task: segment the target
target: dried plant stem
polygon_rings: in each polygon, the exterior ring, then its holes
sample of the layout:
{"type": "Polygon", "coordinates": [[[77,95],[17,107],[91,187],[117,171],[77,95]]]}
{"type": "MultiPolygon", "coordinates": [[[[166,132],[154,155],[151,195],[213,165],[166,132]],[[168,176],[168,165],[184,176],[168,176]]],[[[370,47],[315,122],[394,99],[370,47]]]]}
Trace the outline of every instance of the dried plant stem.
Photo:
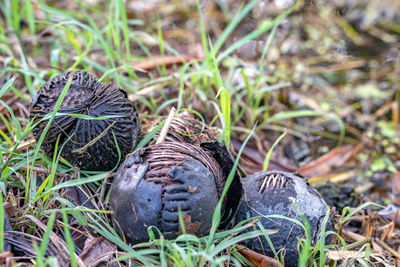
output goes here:
{"type": "Polygon", "coordinates": [[[116,121],[115,121],[111,123],[105,130],[92,140],[86,144],[82,147],[74,150],[71,152],[76,153],[83,153],[86,149],[94,144],[103,137],[107,134],[108,130],[116,124],[116,121]]]}
{"type": "Polygon", "coordinates": [[[169,128],[172,121],[176,113],[176,110],[173,106],[161,131],[158,139],[157,140],[156,144],[159,144],[164,142],[169,128]]]}
{"type": "Polygon", "coordinates": [[[344,230],[342,230],[341,233],[342,234],[347,237],[355,241],[360,241],[365,239],[365,237],[361,235],[348,231],[344,230]]]}
{"type": "Polygon", "coordinates": [[[369,238],[364,238],[364,239],[357,241],[348,245],[347,248],[349,250],[355,249],[355,248],[363,246],[365,244],[370,242],[372,240],[369,238]]]}
{"type": "Polygon", "coordinates": [[[396,251],[383,241],[378,239],[375,239],[377,240],[373,240],[381,246],[385,248],[388,251],[394,256],[399,259],[400,259],[400,253],[399,253],[396,251]]]}

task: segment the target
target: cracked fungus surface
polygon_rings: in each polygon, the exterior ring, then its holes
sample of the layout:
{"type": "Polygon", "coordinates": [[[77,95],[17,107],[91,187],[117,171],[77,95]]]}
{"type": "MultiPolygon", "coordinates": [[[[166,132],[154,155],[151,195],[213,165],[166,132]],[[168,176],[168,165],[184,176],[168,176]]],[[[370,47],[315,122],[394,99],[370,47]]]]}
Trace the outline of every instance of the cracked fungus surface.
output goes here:
{"type": "Polygon", "coordinates": [[[148,240],[147,227],[151,225],[158,226],[165,238],[173,238],[180,234],[178,209],[181,209],[186,231],[192,234],[203,235],[209,231],[212,223],[212,216],[224,183],[222,170],[215,160],[204,150],[197,146],[185,143],[168,142],[150,146],[130,155],[118,171],[112,186],[110,197],[110,205],[113,211],[113,217],[126,236],[128,241],[133,244],[148,240]]]}
{"type": "Polygon", "coordinates": [[[60,115],[56,116],[46,134],[42,147],[48,156],[53,156],[57,140],[59,138],[59,147],[65,143],[61,155],[73,165],[85,170],[98,171],[112,170],[118,163],[119,158],[124,159],[127,154],[131,152],[136,144],[140,129],[140,122],[134,105],[128,101],[125,92],[119,88],[97,81],[92,75],[79,71],[62,73],[49,81],[32,97],[29,117],[34,119],[34,123],[39,123],[32,132],[34,136],[38,141],[49,120],[42,120],[46,115],[54,111],[55,105],[69,78],[73,77],[66,95],[58,111],[60,115]],[[98,119],[80,118],[76,115],[83,115],[98,119]],[[121,155],[118,155],[118,147],[121,155]]]}
{"type": "Polygon", "coordinates": [[[219,192],[222,192],[224,184],[224,178],[219,164],[202,149],[196,146],[185,143],[173,142],[168,143],[158,144],[146,148],[143,154],[143,161],[149,163],[149,167],[145,177],[146,181],[158,184],[162,184],[163,190],[173,182],[173,180],[168,174],[169,170],[174,166],[182,165],[186,157],[191,157],[197,160],[201,163],[214,175],[217,186],[219,192]]]}

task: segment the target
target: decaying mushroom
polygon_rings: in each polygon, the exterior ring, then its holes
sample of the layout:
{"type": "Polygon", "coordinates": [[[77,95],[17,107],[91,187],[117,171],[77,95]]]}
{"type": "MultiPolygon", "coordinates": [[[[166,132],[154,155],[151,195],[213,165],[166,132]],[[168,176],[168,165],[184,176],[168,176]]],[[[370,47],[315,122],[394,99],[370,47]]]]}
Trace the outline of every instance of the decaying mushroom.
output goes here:
{"type": "MultiPolygon", "coordinates": [[[[231,169],[233,162],[231,158],[220,161],[220,157],[227,151],[217,142],[204,143],[201,147],[182,142],[164,142],[144,148],[127,157],[126,161],[120,166],[113,183],[110,195],[110,205],[113,212],[113,219],[117,228],[121,229],[130,243],[134,244],[148,240],[147,228],[152,225],[158,227],[165,238],[175,238],[181,231],[179,224],[179,207],[181,210],[186,232],[200,236],[207,234],[212,224],[212,217],[224,187],[227,176],[227,169],[231,169]]],[[[237,173],[223,206],[223,226],[227,225],[234,215],[241,196],[241,189],[240,178],[237,173]]]]}
{"type": "Polygon", "coordinates": [[[116,87],[98,82],[92,75],[79,71],[62,73],[45,84],[33,97],[31,101],[30,116],[38,124],[33,131],[34,136],[38,141],[49,120],[41,120],[48,114],[53,112],[55,105],[69,78],[72,77],[72,81],[65,97],[58,111],[63,115],[56,116],[49,129],[43,142],[42,147],[48,156],[53,155],[57,139],[59,139],[59,147],[66,142],[61,154],[70,163],[85,170],[100,171],[113,169],[119,162],[118,148],[120,152],[120,161],[122,162],[127,154],[131,152],[136,144],[140,130],[140,123],[134,105],[128,100],[125,92],[116,87]],[[91,116],[84,118],[76,118],[75,114],[91,116]],[[92,119],[101,117],[105,119],[92,119]]]}
{"type": "MultiPolygon", "coordinates": [[[[268,217],[272,215],[279,215],[302,222],[302,216],[308,220],[312,234],[311,241],[315,245],[319,238],[321,233],[322,222],[328,211],[329,207],[316,190],[297,176],[283,171],[270,171],[266,172],[259,172],[245,178],[243,184],[243,197],[238,209],[236,216],[236,221],[238,222],[255,217],[260,217],[260,221],[264,228],[277,232],[269,235],[276,252],[282,252],[284,256],[286,266],[297,266],[299,256],[297,246],[299,238],[305,238],[305,231],[301,226],[287,219],[268,217]]],[[[273,251],[264,237],[248,239],[242,243],[248,247],[260,253],[264,253],[269,256],[274,257],[273,251]]],[[[329,217],[326,226],[326,231],[333,230],[333,223],[329,217]]]]}

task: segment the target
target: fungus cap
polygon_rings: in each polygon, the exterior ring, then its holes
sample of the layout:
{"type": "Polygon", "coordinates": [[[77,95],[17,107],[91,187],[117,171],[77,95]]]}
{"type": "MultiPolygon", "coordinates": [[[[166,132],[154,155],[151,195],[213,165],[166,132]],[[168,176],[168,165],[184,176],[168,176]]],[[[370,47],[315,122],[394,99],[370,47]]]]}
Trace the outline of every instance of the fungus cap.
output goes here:
{"type": "MultiPolygon", "coordinates": [[[[181,142],[165,142],[144,148],[130,155],[120,167],[115,177],[110,194],[110,205],[113,212],[113,220],[117,229],[122,230],[128,241],[133,244],[148,241],[147,227],[156,226],[166,238],[174,238],[182,232],[179,227],[178,206],[181,210],[186,232],[200,236],[207,234],[212,225],[212,219],[215,208],[221,196],[226,180],[225,171],[217,161],[218,157],[214,158],[211,152],[205,148],[181,142]]],[[[237,206],[233,207],[229,201],[230,197],[226,196],[227,201],[223,201],[223,225],[232,218],[240,199],[231,202],[237,206]]],[[[238,180],[241,189],[240,177],[236,177],[233,184],[237,187],[238,180]]]]}
{"type": "Polygon", "coordinates": [[[125,92],[119,88],[97,81],[92,75],[79,71],[62,73],[49,81],[32,97],[30,108],[30,118],[34,119],[34,123],[38,123],[32,132],[37,141],[43,133],[48,121],[42,119],[48,114],[54,111],[55,105],[69,78],[73,77],[71,83],[60,107],[57,112],[62,114],[56,116],[46,134],[42,147],[47,155],[52,157],[58,137],[60,146],[66,143],[60,155],[72,164],[85,170],[98,171],[112,170],[117,164],[120,156],[121,163],[127,154],[131,152],[136,144],[140,129],[140,124],[138,115],[133,104],[128,100],[125,92]],[[79,118],[70,114],[85,115],[95,118],[107,116],[107,119],[93,119],[79,118]],[[121,155],[117,154],[119,149],[121,155]]]}
{"type": "MultiPolygon", "coordinates": [[[[236,223],[248,219],[255,217],[260,217],[260,222],[265,229],[277,231],[269,235],[276,252],[284,252],[285,258],[285,266],[297,266],[298,258],[297,244],[299,239],[305,237],[305,232],[301,226],[287,219],[268,217],[271,215],[279,215],[302,222],[302,214],[307,219],[310,225],[312,235],[311,240],[314,245],[319,238],[323,220],[329,209],[326,203],[315,189],[308,184],[300,177],[283,171],[269,171],[265,172],[259,172],[245,178],[243,184],[243,196],[236,215],[236,223]]],[[[261,239],[254,238],[245,241],[242,243],[251,249],[269,256],[274,257],[273,251],[265,238],[261,237],[261,239]]],[[[326,227],[326,231],[333,229],[333,223],[329,217],[326,227]]]]}

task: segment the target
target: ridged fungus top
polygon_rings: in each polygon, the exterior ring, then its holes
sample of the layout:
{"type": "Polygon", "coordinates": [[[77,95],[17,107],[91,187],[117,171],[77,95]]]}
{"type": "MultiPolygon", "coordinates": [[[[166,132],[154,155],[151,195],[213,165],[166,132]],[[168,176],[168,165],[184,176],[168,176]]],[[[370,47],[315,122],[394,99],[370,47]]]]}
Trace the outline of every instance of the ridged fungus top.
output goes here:
{"type": "Polygon", "coordinates": [[[59,148],[65,143],[61,155],[72,164],[85,170],[98,171],[112,170],[118,163],[119,159],[118,149],[120,153],[120,163],[124,160],[126,155],[134,150],[140,131],[140,122],[134,105],[128,100],[125,92],[118,88],[98,81],[91,75],[81,71],[62,73],[49,81],[34,95],[31,101],[30,114],[31,119],[34,118],[34,123],[38,123],[33,132],[34,137],[39,140],[49,120],[42,120],[46,115],[54,111],[55,105],[69,78],[73,77],[71,83],[55,118],[46,134],[42,147],[48,156],[53,155],[56,143],[59,137],[59,148]],[[88,115],[79,117],[75,115],[88,115]]]}

